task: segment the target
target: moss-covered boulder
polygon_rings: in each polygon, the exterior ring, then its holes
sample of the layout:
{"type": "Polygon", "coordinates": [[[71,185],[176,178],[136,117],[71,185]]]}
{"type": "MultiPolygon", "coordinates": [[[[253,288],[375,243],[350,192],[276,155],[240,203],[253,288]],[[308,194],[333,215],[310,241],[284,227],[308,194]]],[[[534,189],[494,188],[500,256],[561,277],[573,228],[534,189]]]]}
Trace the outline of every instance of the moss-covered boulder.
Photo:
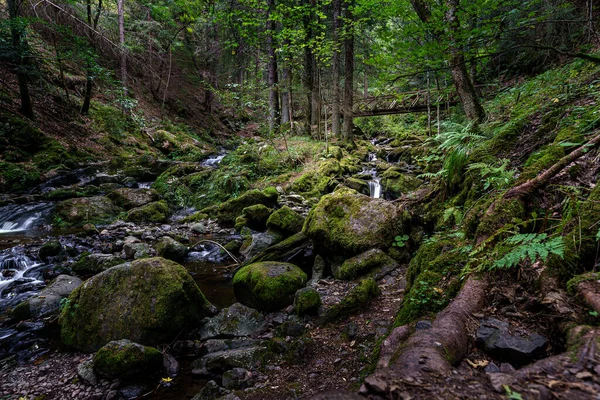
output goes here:
{"type": "Polygon", "coordinates": [[[189,251],[188,247],[184,245],[172,238],[168,236],[164,236],[157,241],[155,246],[158,256],[171,260],[178,262],[184,259],[189,251]]]}
{"type": "Polygon", "coordinates": [[[380,249],[372,249],[346,260],[341,266],[332,268],[332,272],[337,279],[348,280],[353,280],[367,273],[372,270],[380,268],[394,268],[398,266],[397,262],[380,249]]]}
{"type": "Polygon", "coordinates": [[[260,311],[269,312],[283,308],[293,303],[295,292],[306,284],[307,276],[301,269],[294,265],[289,263],[275,262],[259,262],[242,267],[235,275],[233,279],[233,286],[235,295],[239,302],[260,311]]]}
{"type": "Polygon", "coordinates": [[[142,374],[155,373],[161,370],[163,362],[163,354],[155,348],[141,345],[125,339],[110,342],[98,350],[93,359],[93,366],[94,372],[101,376],[111,379],[124,377],[142,374]]]}
{"type": "Polygon", "coordinates": [[[233,338],[246,336],[251,337],[262,328],[266,322],[261,313],[256,310],[245,306],[239,303],[235,303],[231,306],[223,309],[214,317],[204,319],[203,324],[198,333],[198,339],[202,341],[215,338],[233,338]]]}
{"type": "Polygon", "coordinates": [[[240,229],[242,226],[247,226],[252,229],[257,230],[264,230],[266,227],[266,223],[269,217],[273,212],[273,210],[263,204],[258,204],[246,207],[242,210],[241,220],[244,222],[242,224],[238,224],[240,217],[236,220],[236,229],[240,229]]]}
{"type": "Polygon", "coordinates": [[[147,345],[167,342],[173,339],[183,329],[192,327],[202,319],[214,312],[214,307],[208,302],[191,277],[183,267],[171,261],[159,257],[139,260],[113,267],[89,279],[71,294],[60,316],[61,336],[62,340],[67,346],[88,352],[96,351],[110,341],[124,338],[147,345]]]}
{"type": "Polygon", "coordinates": [[[96,197],[76,198],[67,200],[57,203],[53,212],[53,223],[61,227],[78,226],[82,226],[88,223],[99,225],[110,223],[121,210],[110,199],[100,196],[94,196],[96,197]]]}
{"type": "Polygon", "coordinates": [[[343,171],[342,167],[339,161],[335,159],[328,159],[321,162],[318,167],[318,171],[320,175],[325,176],[333,177],[340,176],[343,171]]]}
{"type": "Polygon", "coordinates": [[[11,318],[17,320],[23,320],[33,318],[41,318],[59,314],[59,309],[61,301],[69,296],[82,282],[80,278],[66,275],[59,275],[53,282],[36,295],[19,304],[11,313],[11,318]]]}
{"type": "Polygon", "coordinates": [[[160,200],[160,195],[155,190],[142,188],[143,189],[120,188],[113,191],[107,195],[115,204],[127,210],[143,206],[150,203],[160,200]]]}
{"type": "Polygon", "coordinates": [[[346,186],[357,191],[357,192],[365,195],[369,195],[370,193],[369,184],[364,180],[351,177],[345,179],[344,184],[346,186]]]}
{"type": "Polygon", "coordinates": [[[311,287],[307,287],[301,289],[296,292],[294,299],[294,310],[296,314],[300,316],[309,315],[317,315],[322,302],[320,295],[317,290],[311,287]]]}
{"type": "Polygon", "coordinates": [[[249,190],[239,197],[227,201],[219,205],[206,208],[199,212],[207,214],[212,218],[216,218],[219,223],[226,226],[233,226],[237,217],[242,213],[245,208],[259,204],[269,207],[276,206],[278,194],[276,190],[266,190],[262,191],[254,189],[255,190],[249,190]]]}
{"type": "Polygon", "coordinates": [[[327,309],[323,317],[324,321],[334,320],[350,314],[363,307],[369,304],[369,302],[380,294],[380,290],[374,279],[368,278],[361,281],[354,287],[342,298],[340,302],[327,309]]]}
{"type": "Polygon", "coordinates": [[[403,210],[393,203],[356,194],[348,194],[334,193],[323,197],[319,203],[311,211],[306,220],[303,231],[312,239],[317,252],[330,258],[337,255],[347,258],[373,248],[378,248],[382,249],[390,247],[395,236],[404,233],[407,229],[405,222],[409,217],[403,210]]]}
{"type": "Polygon", "coordinates": [[[304,217],[297,213],[287,206],[282,207],[271,214],[266,222],[266,226],[270,229],[278,230],[285,233],[295,234],[301,231],[304,223],[304,217]]]}
{"type": "Polygon", "coordinates": [[[389,168],[382,176],[381,183],[383,189],[391,196],[395,198],[399,197],[403,194],[411,192],[419,188],[423,183],[423,181],[409,174],[399,172],[393,168],[389,168]]]}
{"type": "Polygon", "coordinates": [[[112,254],[101,254],[97,253],[93,254],[86,252],[81,255],[77,262],[71,265],[71,270],[77,275],[95,274],[104,271],[111,267],[124,263],[123,259],[112,254]]]}
{"type": "Polygon", "coordinates": [[[156,201],[143,206],[132,209],[127,213],[126,220],[131,222],[140,223],[159,223],[166,222],[170,214],[168,204],[164,201],[156,201]]]}
{"type": "Polygon", "coordinates": [[[305,252],[311,247],[311,241],[304,233],[300,232],[280,242],[267,248],[248,260],[247,264],[250,264],[263,261],[284,261],[289,262],[298,257],[302,257],[305,252]]]}
{"type": "Polygon", "coordinates": [[[59,255],[63,250],[61,243],[57,240],[52,240],[43,244],[39,249],[38,256],[42,261],[46,262],[51,257],[55,257],[59,255]]]}
{"type": "Polygon", "coordinates": [[[298,193],[302,193],[306,197],[311,197],[323,194],[328,192],[330,186],[331,178],[323,175],[315,171],[310,171],[305,173],[293,181],[291,185],[291,191],[298,193]]]}
{"type": "Polygon", "coordinates": [[[245,240],[240,249],[240,254],[247,260],[254,257],[258,254],[272,246],[282,241],[284,237],[282,234],[276,231],[268,230],[269,231],[256,233],[251,235],[251,237],[245,240]]]}

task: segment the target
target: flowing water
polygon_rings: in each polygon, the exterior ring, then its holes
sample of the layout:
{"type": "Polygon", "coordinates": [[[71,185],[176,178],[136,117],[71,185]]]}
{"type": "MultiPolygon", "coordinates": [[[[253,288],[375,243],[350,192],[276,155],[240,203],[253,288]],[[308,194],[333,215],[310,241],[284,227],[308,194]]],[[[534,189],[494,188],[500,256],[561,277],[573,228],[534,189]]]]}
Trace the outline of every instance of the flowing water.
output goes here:
{"type": "Polygon", "coordinates": [[[226,154],[225,153],[221,153],[217,155],[210,157],[204,160],[201,164],[207,166],[215,166],[215,167],[222,161],[226,154]]]}
{"type": "Polygon", "coordinates": [[[53,206],[53,203],[31,203],[22,205],[12,204],[0,208],[0,234],[29,231],[39,229],[47,223],[47,219],[53,206]]]}
{"type": "Polygon", "coordinates": [[[0,252],[0,312],[9,307],[13,307],[23,300],[38,292],[45,284],[41,277],[44,265],[36,262],[28,255],[22,246],[17,246],[0,252]]]}
{"type": "MultiPolygon", "coordinates": [[[[368,174],[372,177],[370,181],[368,181],[369,189],[370,193],[370,197],[375,198],[381,198],[382,190],[379,177],[377,174],[377,169],[374,167],[368,168],[363,169],[362,174],[368,174]]],[[[369,153],[367,160],[371,166],[375,165],[378,161],[376,153],[372,152],[374,153],[369,153]]]]}

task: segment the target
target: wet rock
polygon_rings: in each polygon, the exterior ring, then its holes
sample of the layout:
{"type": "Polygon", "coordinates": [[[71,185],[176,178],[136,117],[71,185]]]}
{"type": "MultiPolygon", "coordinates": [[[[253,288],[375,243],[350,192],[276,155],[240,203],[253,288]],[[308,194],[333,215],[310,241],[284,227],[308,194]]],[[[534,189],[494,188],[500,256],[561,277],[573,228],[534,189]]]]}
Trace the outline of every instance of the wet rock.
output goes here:
{"type": "Polygon", "coordinates": [[[209,354],[196,361],[192,364],[193,373],[203,375],[205,370],[208,373],[216,373],[221,374],[226,371],[236,367],[250,369],[258,365],[266,351],[266,347],[249,347],[251,348],[235,349],[222,351],[209,354]]]}
{"type": "Polygon", "coordinates": [[[332,267],[333,274],[337,279],[348,280],[352,280],[357,278],[372,270],[384,268],[387,269],[395,269],[399,264],[380,249],[370,249],[370,250],[348,259],[338,268],[336,267],[332,267]]]}
{"type": "Polygon", "coordinates": [[[247,336],[252,336],[258,332],[266,321],[260,312],[238,303],[236,303],[231,306],[223,309],[215,316],[211,318],[207,318],[203,320],[203,325],[199,332],[199,339],[204,340],[212,338],[229,338],[247,336]]]}
{"type": "Polygon", "coordinates": [[[389,248],[395,236],[405,231],[404,214],[402,210],[394,204],[380,199],[375,199],[362,195],[341,195],[336,193],[324,196],[308,215],[303,231],[312,239],[316,252],[327,258],[331,258],[336,255],[345,258],[359,254],[373,248],[389,248]]]}
{"type": "Polygon", "coordinates": [[[296,292],[294,299],[294,310],[296,314],[300,316],[307,315],[317,315],[320,307],[322,303],[320,295],[316,289],[310,287],[306,287],[301,289],[296,292]]]}
{"type": "Polygon", "coordinates": [[[241,303],[258,310],[268,312],[277,310],[292,304],[294,299],[295,292],[306,284],[307,278],[306,274],[298,267],[290,263],[272,262],[270,261],[251,264],[241,268],[235,275],[233,281],[233,285],[235,296],[241,303]]]}
{"type": "Polygon", "coordinates": [[[224,388],[233,390],[244,389],[253,386],[253,376],[251,372],[243,368],[233,368],[233,369],[224,373],[222,377],[222,383],[224,388]]]}
{"type": "Polygon", "coordinates": [[[288,234],[295,234],[301,231],[305,220],[302,216],[287,206],[282,207],[271,214],[266,222],[266,226],[270,229],[278,230],[288,234]]]}
{"type": "Polygon", "coordinates": [[[160,196],[155,190],[149,189],[139,189],[122,188],[112,191],[107,197],[109,198],[118,206],[122,207],[126,210],[130,210],[137,207],[140,207],[159,200],[160,196]]]}
{"type": "Polygon", "coordinates": [[[268,231],[266,232],[261,232],[253,234],[252,236],[250,245],[246,247],[242,246],[240,252],[244,257],[247,260],[253,257],[277,243],[283,239],[282,235],[274,231],[268,231]]]}
{"type": "Polygon", "coordinates": [[[196,324],[204,317],[214,314],[214,307],[208,302],[186,270],[174,262],[159,257],[140,260],[113,267],[89,279],[72,293],[59,321],[61,328],[61,338],[66,345],[88,352],[96,351],[110,341],[125,338],[146,345],[168,342],[177,336],[181,330],[196,324]]]}
{"type": "Polygon", "coordinates": [[[93,359],[93,366],[94,372],[109,379],[122,377],[145,373],[152,373],[160,371],[163,365],[163,356],[161,352],[154,348],[141,345],[126,339],[112,341],[101,348],[95,355],[93,359]]]}
{"type": "Polygon", "coordinates": [[[227,394],[228,392],[227,390],[219,386],[215,381],[211,380],[205,386],[199,393],[192,398],[192,400],[213,400],[218,398],[227,394]]]}
{"type": "Polygon", "coordinates": [[[38,256],[42,261],[47,262],[50,257],[56,257],[64,250],[61,244],[58,240],[55,240],[44,243],[39,250],[38,256]]]}
{"type": "Polygon", "coordinates": [[[178,361],[171,355],[167,353],[166,352],[163,356],[163,369],[168,376],[173,377],[179,374],[180,368],[178,361]]]}
{"type": "Polygon", "coordinates": [[[93,197],[75,198],[60,202],[56,205],[53,211],[53,219],[62,221],[62,223],[68,226],[81,226],[88,223],[92,223],[96,225],[100,225],[108,223],[113,220],[120,210],[109,198],[99,196],[93,197]]]}
{"type": "Polygon", "coordinates": [[[476,345],[487,353],[494,357],[508,362],[514,365],[523,365],[531,362],[537,357],[542,356],[547,345],[547,340],[544,336],[536,334],[532,334],[527,337],[514,336],[510,334],[508,324],[502,321],[490,318],[482,321],[476,335],[476,345]]]}
{"type": "Polygon", "coordinates": [[[71,265],[71,270],[78,275],[91,274],[95,274],[103,271],[111,267],[124,263],[123,259],[112,254],[88,254],[84,253],[77,262],[71,265]]]}
{"type": "Polygon", "coordinates": [[[164,236],[158,240],[155,246],[156,247],[157,255],[164,258],[178,262],[184,259],[187,254],[189,250],[187,246],[185,246],[172,238],[168,236],[164,236]]]}
{"type": "Polygon", "coordinates": [[[78,375],[87,385],[94,386],[98,383],[98,378],[95,373],[93,369],[93,360],[90,359],[82,362],[78,365],[77,370],[78,375]]]}
{"type": "Polygon", "coordinates": [[[168,206],[166,202],[161,200],[162,201],[156,201],[140,207],[133,208],[127,213],[126,220],[131,222],[140,223],[161,223],[166,222],[170,214],[168,206]]]}
{"type": "Polygon", "coordinates": [[[82,284],[82,280],[73,276],[63,275],[59,275],[52,283],[36,295],[19,304],[11,313],[11,318],[18,320],[46,317],[52,315],[58,315],[61,302],[69,296],[76,288],[82,284]]]}

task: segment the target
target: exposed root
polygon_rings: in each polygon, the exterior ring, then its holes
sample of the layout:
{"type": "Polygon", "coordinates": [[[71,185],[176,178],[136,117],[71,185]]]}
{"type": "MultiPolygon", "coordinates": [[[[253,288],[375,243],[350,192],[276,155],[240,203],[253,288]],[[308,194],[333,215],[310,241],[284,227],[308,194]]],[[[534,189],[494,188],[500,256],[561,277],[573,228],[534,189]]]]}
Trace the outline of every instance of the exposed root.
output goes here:
{"type": "Polygon", "coordinates": [[[595,311],[600,313],[600,285],[597,280],[587,280],[578,283],[576,287],[577,291],[588,305],[595,311]]]}

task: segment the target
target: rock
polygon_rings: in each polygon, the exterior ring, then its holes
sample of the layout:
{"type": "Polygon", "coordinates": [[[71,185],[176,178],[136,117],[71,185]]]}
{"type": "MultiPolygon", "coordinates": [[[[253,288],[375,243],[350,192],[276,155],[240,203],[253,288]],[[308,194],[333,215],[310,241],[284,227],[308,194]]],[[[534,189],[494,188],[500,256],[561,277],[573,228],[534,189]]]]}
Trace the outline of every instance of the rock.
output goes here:
{"type": "Polygon", "coordinates": [[[494,363],[490,363],[484,368],[484,372],[489,373],[497,373],[501,372],[499,367],[495,364],[494,363]]]}
{"type": "Polygon", "coordinates": [[[486,373],[491,385],[496,392],[501,393],[505,393],[504,387],[508,385],[509,386],[514,383],[516,379],[512,375],[501,373],[486,373]]]}
{"type": "Polygon", "coordinates": [[[131,209],[127,214],[126,219],[128,221],[138,223],[161,223],[166,222],[170,213],[167,203],[162,200],[161,201],[153,202],[143,206],[131,209]]]}
{"type": "Polygon", "coordinates": [[[351,177],[345,179],[344,184],[346,186],[356,191],[361,194],[365,195],[369,195],[370,194],[370,190],[369,185],[365,180],[351,177]]]}
{"type": "Polygon", "coordinates": [[[398,267],[398,263],[381,250],[379,249],[372,249],[346,260],[339,268],[332,268],[333,275],[338,279],[347,280],[352,280],[357,278],[374,269],[379,268],[393,269],[398,267]]]}
{"type": "Polygon", "coordinates": [[[243,368],[233,368],[233,369],[224,373],[222,377],[222,383],[224,388],[233,390],[244,389],[253,386],[253,377],[251,372],[243,368]]]}
{"type": "Polygon", "coordinates": [[[533,334],[526,337],[513,336],[509,332],[509,328],[507,323],[491,318],[482,321],[476,335],[476,345],[487,353],[494,357],[508,362],[514,365],[523,365],[531,362],[537,357],[542,355],[547,345],[547,339],[543,336],[537,334],[533,334]]]}
{"type": "Polygon", "coordinates": [[[166,374],[170,377],[173,377],[179,374],[180,368],[180,366],[177,360],[171,355],[167,353],[163,353],[163,369],[166,374]]]}
{"type": "Polygon", "coordinates": [[[80,363],[77,368],[77,374],[87,385],[94,386],[98,383],[98,379],[93,369],[93,360],[87,360],[80,363]]]}
{"type": "Polygon", "coordinates": [[[364,400],[364,397],[352,392],[336,389],[338,390],[332,390],[325,392],[316,394],[308,399],[310,400],[364,400]]]}
{"type": "Polygon", "coordinates": [[[313,265],[311,278],[311,282],[316,281],[317,281],[322,278],[327,264],[323,257],[320,255],[316,255],[314,261],[313,265]]]}
{"type": "Polygon", "coordinates": [[[50,257],[54,257],[59,255],[63,250],[61,243],[57,240],[53,240],[47,242],[42,245],[38,252],[38,256],[42,261],[47,262],[50,257]]]}
{"type": "Polygon", "coordinates": [[[77,262],[71,265],[71,270],[78,275],[91,274],[95,274],[103,271],[111,267],[124,263],[123,259],[117,256],[110,254],[93,254],[83,253],[77,262]]]}
{"type": "Polygon", "coordinates": [[[291,262],[297,265],[301,265],[302,262],[309,261],[311,257],[306,254],[310,253],[311,243],[310,239],[304,233],[300,232],[292,236],[267,248],[248,260],[247,264],[250,264],[263,261],[278,261],[291,262]]]}
{"type": "Polygon", "coordinates": [[[61,302],[69,296],[76,288],[82,284],[82,280],[76,277],[65,275],[59,275],[53,282],[36,295],[19,304],[11,313],[11,318],[18,320],[23,320],[33,318],[42,318],[54,315],[58,315],[61,302]]]}
{"type": "Polygon", "coordinates": [[[264,317],[257,311],[247,307],[240,303],[236,303],[231,306],[223,309],[215,317],[203,319],[203,325],[199,332],[199,340],[204,340],[212,338],[230,338],[246,336],[252,336],[259,331],[265,322],[264,317]]]}
{"type": "Polygon", "coordinates": [[[149,189],[139,189],[121,188],[113,191],[107,195],[116,205],[125,209],[128,210],[146,205],[153,202],[160,200],[160,195],[155,190],[149,189]]]}
{"type": "Polygon", "coordinates": [[[418,321],[415,326],[415,330],[424,330],[429,329],[433,326],[432,325],[431,321],[421,320],[423,321],[418,321]]]}
{"type": "Polygon", "coordinates": [[[145,243],[143,243],[138,239],[134,237],[127,237],[124,242],[123,247],[122,253],[122,257],[126,259],[138,259],[148,257],[150,253],[150,247],[145,243]]]}
{"type": "Polygon", "coordinates": [[[287,206],[282,207],[271,214],[266,222],[266,226],[270,229],[278,230],[287,234],[296,234],[301,231],[305,220],[301,215],[297,213],[287,206]]]}
{"type": "Polygon", "coordinates": [[[214,373],[221,374],[226,371],[236,367],[250,369],[258,365],[266,351],[266,347],[253,347],[221,351],[209,354],[193,362],[192,367],[195,374],[199,374],[214,373]]]}
{"type": "Polygon", "coordinates": [[[209,339],[203,342],[198,350],[198,355],[202,355],[201,356],[222,351],[236,349],[240,349],[254,347],[263,345],[263,341],[257,339],[253,339],[246,337],[237,337],[239,338],[227,339],[209,339]]]}
{"type": "Polygon", "coordinates": [[[285,307],[292,304],[295,292],[306,284],[307,278],[306,274],[299,268],[293,264],[269,261],[256,263],[242,267],[235,275],[233,279],[233,285],[235,296],[241,303],[253,308],[266,312],[274,311],[285,307]]]}
{"type": "Polygon", "coordinates": [[[393,198],[397,198],[404,194],[411,192],[419,188],[423,183],[423,181],[411,175],[399,172],[395,166],[383,173],[381,181],[382,188],[393,198]]]}
{"type": "Polygon", "coordinates": [[[225,226],[230,227],[234,225],[236,219],[242,212],[244,208],[258,204],[261,204],[270,207],[276,205],[278,194],[276,188],[268,188],[263,191],[256,190],[250,190],[235,199],[231,199],[219,205],[206,208],[199,212],[216,218],[219,223],[225,226]]]}
{"type": "MultiPolygon", "coordinates": [[[[242,225],[248,226],[249,228],[262,231],[266,228],[266,223],[271,214],[273,210],[262,204],[258,204],[246,207],[242,210],[242,214],[241,216],[244,222],[242,225]]],[[[242,228],[237,223],[237,218],[236,221],[236,229],[242,228]]]]}
{"type": "Polygon", "coordinates": [[[366,306],[370,301],[372,299],[380,294],[379,288],[376,282],[372,278],[368,278],[361,281],[342,298],[340,302],[327,309],[323,318],[326,320],[332,320],[351,313],[357,309],[366,306]]]}
{"type": "Polygon", "coordinates": [[[319,308],[322,303],[321,298],[318,292],[313,288],[307,287],[301,289],[296,292],[294,299],[294,310],[296,314],[300,316],[307,315],[317,315],[319,308]]]}
{"type": "Polygon", "coordinates": [[[107,224],[113,220],[120,210],[109,198],[99,196],[87,197],[70,199],[57,203],[53,211],[53,221],[60,221],[59,225],[70,226],[83,226],[84,224],[91,223],[95,225],[107,224]]]}
{"type": "Polygon", "coordinates": [[[178,262],[184,259],[187,254],[189,250],[188,247],[185,246],[172,238],[168,236],[164,236],[158,240],[155,246],[158,256],[171,260],[178,262]]]}
{"type": "Polygon", "coordinates": [[[60,317],[61,337],[66,345],[87,352],[94,352],[111,340],[128,339],[146,345],[168,342],[178,335],[182,329],[193,326],[203,318],[214,313],[214,308],[205,298],[194,281],[184,268],[173,262],[158,257],[140,260],[113,267],[90,278],[70,295],[68,302],[60,317]]]}
{"type": "Polygon", "coordinates": [[[214,400],[218,398],[227,394],[227,390],[221,388],[214,380],[210,380],[201,391],[192,398],[192,400],[214,400]]]}
{"type": "Polygon", "coordinates": [[[267,231],[253,234],[250,245],[246,248],[242,247],[240,253],[247,259],[251,258],[275,244],[281,241],[283,238],[279,233],[272,231],[267,231]]]}
{"type": "Polygon", "coordinates": [[[310,211],[305,224],[303,230],[313,241],[316,252],[328,258],[337,255],[345,259],[373,248],[386,248],[390,247],[395,236],[403,233],[406,229],[404,222],[409,216],[405,217],[403,211],[393,203],[380,199],[374,199],[361,195],[340,195],[335,193],[330,195],[323,196],[318,204],[310,211]]]}
{"type": "Polygon", "coordinates": [[[140,374],[154,373],[160,371],[163,365],[163,356],[161,352],[154,348],[141,345],[125,339],[110,342],[97,351],[93,359],[93,366],[94,370],[97,374],[110,379],[140,374]]]}

